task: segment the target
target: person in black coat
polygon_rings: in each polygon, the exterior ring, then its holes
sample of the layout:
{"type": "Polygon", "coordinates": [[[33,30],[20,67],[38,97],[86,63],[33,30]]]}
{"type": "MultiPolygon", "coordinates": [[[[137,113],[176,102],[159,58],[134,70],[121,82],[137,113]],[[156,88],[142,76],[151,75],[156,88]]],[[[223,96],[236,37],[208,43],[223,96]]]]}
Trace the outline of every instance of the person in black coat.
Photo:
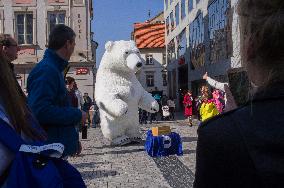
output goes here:
{"type": "Polygon", "coordinates": [[[244,188],[277,188],[284,187],[284,61],[284,42],[283,38],[284,32],[284,24],[283,20],[284,4],[284,0],[239,0],[240,25],[241,37],[242,61],[247,69],[248,74],[253,85],[257,86],[253,95],[246,105],[240,107],[234,110],[213,118],[200,126],[198,130],[198,136],[196,162],[196,169],[194,187],[199,188],[229,188],[233,187],[244,188]],[[244,39],[244,30],[246,34],[244,39]]]}

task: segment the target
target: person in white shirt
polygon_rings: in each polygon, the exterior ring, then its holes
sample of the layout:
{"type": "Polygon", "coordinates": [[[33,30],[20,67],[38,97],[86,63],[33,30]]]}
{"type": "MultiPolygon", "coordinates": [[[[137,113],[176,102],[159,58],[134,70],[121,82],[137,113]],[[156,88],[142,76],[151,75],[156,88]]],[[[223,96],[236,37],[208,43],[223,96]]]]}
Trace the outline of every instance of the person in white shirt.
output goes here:
{"type": "Polygon", "coordinates": [[[169,107],[170,115],[170,119],[173,120],[175,119],[175,108],[176,106],[174,101],[172,97],[170,97],[167,102],[167,104],[169,107]]]}

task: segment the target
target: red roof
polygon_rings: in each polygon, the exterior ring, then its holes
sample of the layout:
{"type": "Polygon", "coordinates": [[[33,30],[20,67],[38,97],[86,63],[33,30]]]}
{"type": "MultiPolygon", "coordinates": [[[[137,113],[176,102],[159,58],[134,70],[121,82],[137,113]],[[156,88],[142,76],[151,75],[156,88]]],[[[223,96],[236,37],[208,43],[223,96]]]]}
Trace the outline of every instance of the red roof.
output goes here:
{"type": "Polygon", "coordinates": [[[135,23],[134,26],[134,32],[133,34],[134,38],[134,42],[135,40],[137,46],[139,49],[144,48],[161,48],[165,47],[165,24],[163,23],[152,23],[147,22],[143,23],[135,23]]]}

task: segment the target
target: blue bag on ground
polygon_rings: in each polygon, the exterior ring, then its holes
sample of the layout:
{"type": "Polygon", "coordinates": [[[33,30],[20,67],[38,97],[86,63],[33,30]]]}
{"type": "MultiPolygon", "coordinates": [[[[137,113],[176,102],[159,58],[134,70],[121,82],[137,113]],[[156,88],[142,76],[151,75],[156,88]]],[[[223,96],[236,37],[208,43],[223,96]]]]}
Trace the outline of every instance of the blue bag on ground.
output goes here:
{"type": "Polygon", "coordinates": [[[0,142],[3,144],[13,152],[15,153],[15,157],[10,167],[8,176],[3,186],[5,188],[32,188],[30,187],[39,188],[84,188],[86,187],[80,173],[70,164],[66,161],[60,158],[63,152],[64,148],[62,144],[57,143],[45,145],[41,143],[35,143],[35,145],[26,145],[24,140],[5,122],[0,118],[0,142]]]}
{"type": "Polygon", "coordinates": [[[152,131],[150,130],[148,130],[145,144],[145,148],[149,156],[150,155],[152,157],[158,157],[172,155],[183,155],[181,138],[180,137],[178,133],[172,132],[171,133],[167,135],[155,136],[152,135],[152,131]]]}

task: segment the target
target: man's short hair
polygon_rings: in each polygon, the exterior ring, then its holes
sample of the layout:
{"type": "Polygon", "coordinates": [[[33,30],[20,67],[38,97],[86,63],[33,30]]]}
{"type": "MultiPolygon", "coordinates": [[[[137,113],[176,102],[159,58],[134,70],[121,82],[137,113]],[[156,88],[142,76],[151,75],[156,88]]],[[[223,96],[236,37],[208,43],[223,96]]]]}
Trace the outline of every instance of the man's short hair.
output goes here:
{"type": "Polygon", "coordinates": [[[75,32],[69,27],[63,24],[59,24],[57,25],[56,25],[54,29],[53,29],[49,35],[48,48],[55,50],[57,50],[63,47],[68,40],[71,41],[73,41],[75,36],[76,36],[75,32]]]}
{"type": "Polygon", "coordinates": [[[3,46],[8,46],[6,47],[13,45],[11,41],[12,37],[10,34],[0,34],[0,45],[3,46]]]}

